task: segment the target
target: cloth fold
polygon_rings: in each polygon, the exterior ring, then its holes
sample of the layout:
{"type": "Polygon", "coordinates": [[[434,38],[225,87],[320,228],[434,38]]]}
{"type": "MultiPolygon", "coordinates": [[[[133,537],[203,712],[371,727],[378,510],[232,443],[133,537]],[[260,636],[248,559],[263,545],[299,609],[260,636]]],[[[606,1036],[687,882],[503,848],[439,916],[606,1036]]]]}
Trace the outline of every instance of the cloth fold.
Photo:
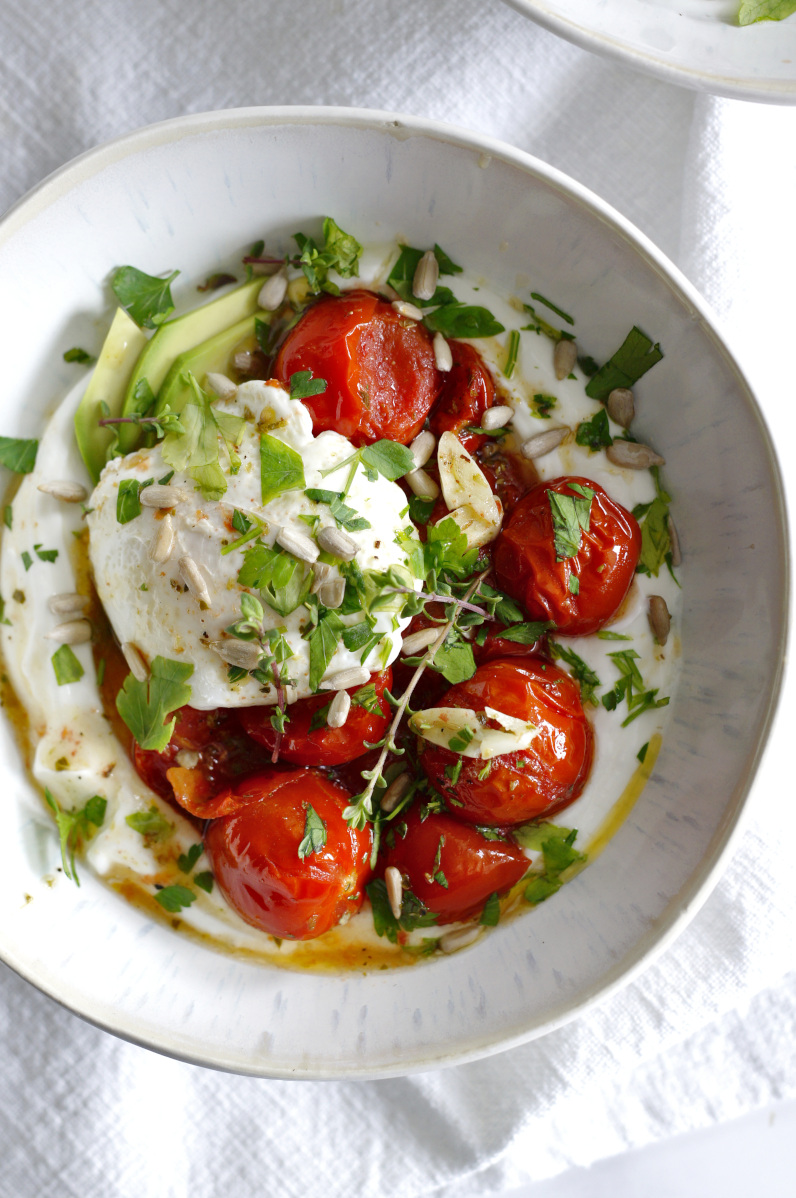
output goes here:
{"type": "MultiPolygon", "coordinates": [[[[519,1049],[459,1068],[383,1082],[290,1083],[225,1076],[158,1057],[88,1026],[0,967],[0,1195],[77,1196],[256,1194],[465,1198],[495,1193],[719,1120],[729,1120],[774,1099],[796,1095],[796,981],[793,936],[796,896],[789,832],[795,832],[788,736],[796,711],[796,684],[791,672],[772,741],[755,785],[749,817],[727,872],[688,929],[633,983],[565,1027],[519,1049]]],[[[3,159],[0,210],[73,155],[144,124],[191,111],[261,104],[331,104],[390,109],[441,119],[502,138],[561,168],[612,203],[675,260],[715,308],[755,386],[776,442],[789,447],[795,433],[786,331],[796,326],[796,232],[790,217],[796,197],[796,111],[698,96],[577,49],[535,26],[497,0],[303,0],[229,0],[224,6],[170,0],[89,0],[78,8],[64,0],[33,8],[0,0],[0,142],[3,159]]]]}

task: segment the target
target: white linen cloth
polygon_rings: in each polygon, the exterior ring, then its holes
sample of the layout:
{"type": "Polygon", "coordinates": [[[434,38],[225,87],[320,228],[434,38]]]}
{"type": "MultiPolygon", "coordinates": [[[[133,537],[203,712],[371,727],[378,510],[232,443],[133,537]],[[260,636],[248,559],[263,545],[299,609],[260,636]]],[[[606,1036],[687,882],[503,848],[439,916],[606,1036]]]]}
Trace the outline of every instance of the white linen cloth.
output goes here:
{"type": "MultiPolygon", "coordinates": [[[[789,747],[796,710],[796,683],[791,675],[745,828],[726,874],[687,931],[634,983],[567,1027],[523,1047],[471,1065],[394,1081],[325,1083],[262,1081],[222,1075],[159,1057],[87,1026],[0,966],[0,1195],[76,1198],[253,1194],[462,1198],[499,1192],[796,1094],[796,988],[793,778],[789,747]]],[[[496,0],[230,0],[91,0],[37,4],[0,0],[0,211],[73,155],[138,126],[187,112],[260,104],[327,104],[382,108],[446,120],[502,138],[543,158],[588,185],[630,218],[676,261],[712,304],[752,378],[793,482],[794,406],[791,331],[796,325],[796,111],[706,97],[656,81],[559,41],[496,0]]]]}

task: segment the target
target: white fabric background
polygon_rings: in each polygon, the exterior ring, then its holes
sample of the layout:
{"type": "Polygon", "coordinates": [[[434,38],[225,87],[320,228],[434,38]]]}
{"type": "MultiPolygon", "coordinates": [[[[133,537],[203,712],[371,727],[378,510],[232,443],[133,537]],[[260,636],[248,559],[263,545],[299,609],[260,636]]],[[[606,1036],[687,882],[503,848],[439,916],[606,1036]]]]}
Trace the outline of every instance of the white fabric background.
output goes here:
{"type": "MultiPolygon", "coordinates": [[[[793,780],[788,743],[796,710],[796,687],[791,679],[746,825],[727,873],[688,930],[640,979],[584,1018],[522,1049],[457,1069],[386,1082],[294,1083],[238,1079],[161,1058],[86,1026],[0,966],[0,1195],[75,1198],[254,1194],[463,1198],[494,1193],[681,1132],[731,1118],[796,1091],[796,986],[793,780]]],[[[790,474],[796,424],[791,342],[796,320],[796,111],[702,96],[655,81],[561,42],[495,0],[176,0],[0,1],[0,211],[73,155],[144,124],[189,112],[257,104],[327,104],[382,108],[442,119],[500,137],[550,162],[601,194],[666,251],[712,303],[751,376],[790,474]]]]}

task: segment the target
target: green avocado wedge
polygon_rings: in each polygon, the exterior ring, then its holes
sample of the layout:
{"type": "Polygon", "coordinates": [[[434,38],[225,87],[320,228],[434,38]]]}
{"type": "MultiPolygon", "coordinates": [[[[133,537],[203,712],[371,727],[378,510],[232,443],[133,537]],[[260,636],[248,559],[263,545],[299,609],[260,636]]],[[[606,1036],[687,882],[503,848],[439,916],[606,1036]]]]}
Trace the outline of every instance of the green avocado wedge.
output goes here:
{"type": "MultiPolygon", "coordinates": [[[[255,278],[215,300],[161,325],[148,341],[127,383],[122,411],[124,415],[138,411],[134,391],[139,382],[145,378],[154,394],[158,394],[174,362],[180,355],[192,350],[260,310],[257,301],[263,278],[255,278]]],[[[139,428],[133,425],[123,425],[119,431],[119,446],[122,452],[129,452],[141,434],[139,428]]]]}
{"type": "Polygon", "coordinates": [[[148,340],[147,336],[132,320],[122,308],[117,308],[97,362],[74,418],[76,440],[85,464],[95,485],[106,462],[107,451],[113,437],[112,431],[99,425],[102,414],[101,403],[106,403],[111,416],[121,415],[128,385],[148,340]]]}
{"type": "MultiPolygon", "coordinates": [[[[183,377],[189,370],[202,386],[207,372],[227,373],[231,354],[240,343],[255,332],[255,315],[250,315],[235,324],[180,355],[175,359],[158,392],[154,414],[158,414],[167,404],[171,411],[179,414],[192,390],[183,377]]],[[[263,311],[261,317],[267,321],[271,314],[263,311]]]]}

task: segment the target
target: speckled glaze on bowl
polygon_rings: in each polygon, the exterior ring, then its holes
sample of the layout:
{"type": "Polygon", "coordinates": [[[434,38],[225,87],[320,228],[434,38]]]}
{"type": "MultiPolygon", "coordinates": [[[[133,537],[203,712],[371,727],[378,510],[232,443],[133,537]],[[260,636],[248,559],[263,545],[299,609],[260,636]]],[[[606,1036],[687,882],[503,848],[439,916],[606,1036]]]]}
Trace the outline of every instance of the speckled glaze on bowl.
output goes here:
{"type": "Polygon", "coordinates": [[[796,104],[796,16],[777,22],[765,21],[741,28],[737,22],[740,0],[505,0],[509,4],[550,31],[595,53],[606,55],[671,83],[722,96],[779,104],[796,104]]]}
{"type": "Polygon", "coordinates": [[[40,989],[104,1029],[179,1058],[230,1070],[275,1077],[379,1077],[457,1063],[513,1046],[567,1021],[631,977],[679,931],[707,894],[728,852],[765,739],[779,688],[787,609],[787,553],[782,492],[773,451],[756,403],[698,295],[652,245],[601,201],[556,171],[510,147],[442,125],[364,111],[259,109],[194,116],[151,127],[85,155],[46,181],[8,214],[0,227],[0,325],[14,353],[6,356],[1,432],[31,436],[76,377],[60,358],[64,349],[98,339],[97,324],[110,311],[106,277],[117,264],[130,261],[153,273],[177,266],[195,283],[263,235],[278,239],[329,213],[364,241],[401,236],[418,245],[441,241],[450,254],[510,293],[520,270],[577,317],[580,340],[596,358],[610,354],[633,322],[654,333],[667,357],[643,382],[643,432],[665,455],[684,554],[683,670],[668,732],[651,783],[604,855],[549,902],[487,935],[474,948],[406,970],[328,975],[272,969],[216,952],[151,920],[84,872],[80,890],[54,871],[58,856],[55,832],[25,772],[10,726],[0,722],[4,863],[0,876],[0,957],[40,989]]]}

